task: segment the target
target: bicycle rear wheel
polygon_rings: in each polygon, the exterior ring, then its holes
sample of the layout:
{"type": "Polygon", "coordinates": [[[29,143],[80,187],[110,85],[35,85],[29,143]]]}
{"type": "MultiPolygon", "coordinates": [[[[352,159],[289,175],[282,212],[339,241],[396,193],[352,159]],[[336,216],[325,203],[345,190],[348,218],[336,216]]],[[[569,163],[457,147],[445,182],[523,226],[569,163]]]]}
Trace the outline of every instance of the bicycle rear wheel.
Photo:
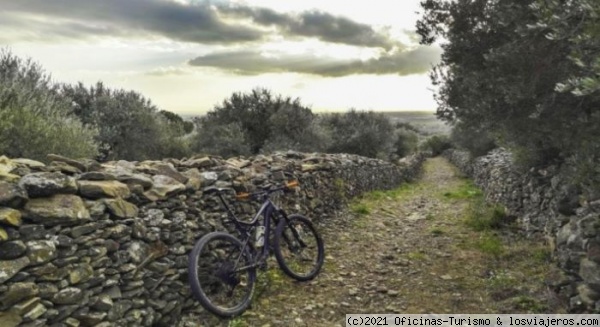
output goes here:
{"type": "Polygon", "coordinates": [[[305,281],[310,280],[317,276],[324,262],[324,249],[323,240],[310,220],[304,216],[295,214],[290,216],[286,219],[280,219],[276,231],[274,242],[274,252],[277,260],[281,268],[286,274],[295,279],[301,281],[305,281]]]}
{"type": "Polygon", "coordinates": [[[244,248],[242,242],[230,234],[219,232],[213,232],[202,237],[196,244],[189,256],[189,280],[192,292],[197,300],[209,311],[221,317],[232,317],[240,314],[247,309],[251,302],[256,278],[256,268],[238,269],[242,267],[247,267],[253,263],[252,257],[248,248],[244,248]]]}

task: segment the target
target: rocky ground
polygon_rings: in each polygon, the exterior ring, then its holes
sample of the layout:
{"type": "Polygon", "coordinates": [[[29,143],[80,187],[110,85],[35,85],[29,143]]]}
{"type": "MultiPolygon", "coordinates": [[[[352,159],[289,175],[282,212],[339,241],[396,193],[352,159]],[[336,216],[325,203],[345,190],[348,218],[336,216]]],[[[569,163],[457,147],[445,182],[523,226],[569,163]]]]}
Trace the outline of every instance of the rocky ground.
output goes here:
{"type": "Polygon", "coordinates": [[[351,313],[563,313],[565,305],[549,286],[564,278],[551,261],[551,256],[543,241],[524,237],[514,225],[495,226],[494,219],[500,214],[492,208],[484,206],[481,193],[464,178],[444,158],[432,158],[425,163],[422,176],[419,180],[392,191],[371,193],[353,202],[348,211],[318,225],[325,241],[326,257],[324,269],[315,280],[307,283],[296,282],[286,277],[273,261],[268,271],[261,272],[256,297],[251,308],[240,317],[230,320],[220,320],[205,313],[188,313],[179,326],[344,326],[344,315],[351,313]]]}

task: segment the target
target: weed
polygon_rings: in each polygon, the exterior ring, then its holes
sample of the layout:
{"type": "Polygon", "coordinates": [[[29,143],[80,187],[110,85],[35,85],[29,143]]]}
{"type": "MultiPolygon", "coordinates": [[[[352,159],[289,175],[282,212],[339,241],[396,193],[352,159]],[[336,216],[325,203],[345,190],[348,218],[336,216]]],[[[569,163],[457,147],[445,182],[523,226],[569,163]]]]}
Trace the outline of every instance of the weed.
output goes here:
{"type": "Polygon", "coordinates": [[[487,232],[482,234],[480,238],[476,241],[475,245],[481,252],[497,257],[501,255],[504,251],[504,249],[501,241],[496,235],[487,232]]]}
{"type": "Polygon", "coordinates": [[[435,236],[439,236],[444,234],[444,231],[438,228],[435,228],[431,229],[431,234],[435,236]]]}
{"type": "Polygon", "coordinates": [[[247,325],[243,320],[241,317],[236,317],[229,321],[228,326],[229,327],[246,327],[247,325]]]}
{"type": "Polygon", "coordinates": [[[470,181],[466,181],[460,185],[455,191],[447,192],[443,194],[445,198],[452,199],[467,199],[481,197],[482,195],[481,190],[470,181]]]}
{"type": "Polygon", "coordinates": [[[333,181],[334,190],[338,197],[343,198],[345,198],[345,188],[346,188],[344,180],[340,178],[335,178],[333,181]]]}
{"type": "Polygon", "coordinates": [[[509,274],[507,272],[501,271],[496,273],[493,277],[489,279],[489,286],[494,289],[500,289],[498,290],[508,289],[514,287],[516,283],[517,285],[517,280],[509,274]]]}
{"type": "Polygon", "coordinates": [[[524,295],[514,298],[514,304],[517,309],[524,310],[530,313],[542,313],[547,310],[547,306],[541,303],[537,300],[529,296],[524,295]]]}
{"type": "Polygon", "coordinates": [[[497,229],[501,227],[506,218],[506,214],[504,208],[498,205],[489,205],[481,198],[471,202],[468,209],[465,223],[475,231],[483,231],[497,229]]]}
{"type": "Polygon", "coordinates": [[[407,255],[410,260],[422,260],[426,259],[426,255],[424,253],[420,252],[411,252],[407,254],[407,255]]]}
{"type": "Polygon", "coordinates": [[[350,209],[354,214],[361,215],[366,215],[370,213],[370,209],[367,204],[363,203],[354,203],[350,205],[350,209]]]}
{"type": "Polygon", "coordinates": [[[543,263],[550,262],[551,260],[551,251],[546,247],[542,247],[544,248],[537,248],[532,250],[532,254],[531,256],[536,262],[543,263]]]}

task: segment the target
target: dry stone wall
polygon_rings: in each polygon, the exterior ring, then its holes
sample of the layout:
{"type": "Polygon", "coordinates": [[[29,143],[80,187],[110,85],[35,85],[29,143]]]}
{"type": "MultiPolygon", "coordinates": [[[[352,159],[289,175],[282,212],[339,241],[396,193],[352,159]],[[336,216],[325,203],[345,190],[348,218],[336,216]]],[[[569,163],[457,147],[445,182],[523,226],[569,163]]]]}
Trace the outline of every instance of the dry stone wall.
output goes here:
{"type": "Polygon", "coordinates": [[[574,312],[600,312],[600,199],[583,198],[570,178],[562,174],[556,166],[532,169],[524,172],[515,167],[510,152],[503,149],[497,149],[484,156],[473,159],[467,152],[454,150],[445,151],[445,156],[465,173],[473,178],[475,183],[483,189],[488,201],[503,204],[510,215],[518,218],[524,228],[531,233],[543,233],[548,239],[558,263],[568,275],[568,279],[553,281],[551,285],[560,296],[568,300],[570,310],[574,312]]]}
{"type": "MultiPolygon", "coordinates": [[[[299,180],[301,185],[295,192],[280,199],[282,206],[290,212],[302,212],[317,222],[333,214],[345,204],[346,199],[374,189],[390,189],[416,176],[423,156],[410,157],[394,164],[387,162],[351,155],[308,154],[288,152],[265,156],[224,159],[216,157],[202,157],[180,160],[99,163],[91,160],[77,160],[51,155],[49,165],[26,159],[10,159],[0,156],[0,326],[175,326],[182,311],[199,308],[187,285],[187,255],[197,239],[207,232],[226,229],[221,225],[223,213],[215,196],[202,193],[206,187],[230,187],[238,191],[249,191],[285,181],[290,174],[299,180]]],[[[236,205],[238,213],[248,216],[254,208],[250,202],[236,205]]]]}

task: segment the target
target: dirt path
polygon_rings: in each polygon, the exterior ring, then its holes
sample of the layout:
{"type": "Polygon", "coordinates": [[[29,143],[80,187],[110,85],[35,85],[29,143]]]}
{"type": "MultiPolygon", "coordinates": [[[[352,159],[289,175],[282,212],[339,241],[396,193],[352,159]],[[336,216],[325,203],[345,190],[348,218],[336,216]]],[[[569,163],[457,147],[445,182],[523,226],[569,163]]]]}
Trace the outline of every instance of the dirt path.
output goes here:
{"type": "Polygon", "coordinates": [[[418,181],[392,191],[372,193],[352,203],[348,212],[318,226],[325,240],[326,256],[324,269],[315,281],[307,283],[298,283],[288,278],[280,271],[275,263],[259,277],[258,294],[251,308],[242,316],[230,321],[219,321],[213,318],[193,317],[182,325],[257,326],[344,326],[345,313],[441,313],[562,312],[562,305],[545,285],[544,281],[559,278],[560,274],[549,258],[549,253],[541,241],[526,240],[511,226],[497,227],[495,223],[501,212],[483,204],[482,194],[465,179],[444,158],[432,158],[425,163],[422,176],[418,181]]]}

